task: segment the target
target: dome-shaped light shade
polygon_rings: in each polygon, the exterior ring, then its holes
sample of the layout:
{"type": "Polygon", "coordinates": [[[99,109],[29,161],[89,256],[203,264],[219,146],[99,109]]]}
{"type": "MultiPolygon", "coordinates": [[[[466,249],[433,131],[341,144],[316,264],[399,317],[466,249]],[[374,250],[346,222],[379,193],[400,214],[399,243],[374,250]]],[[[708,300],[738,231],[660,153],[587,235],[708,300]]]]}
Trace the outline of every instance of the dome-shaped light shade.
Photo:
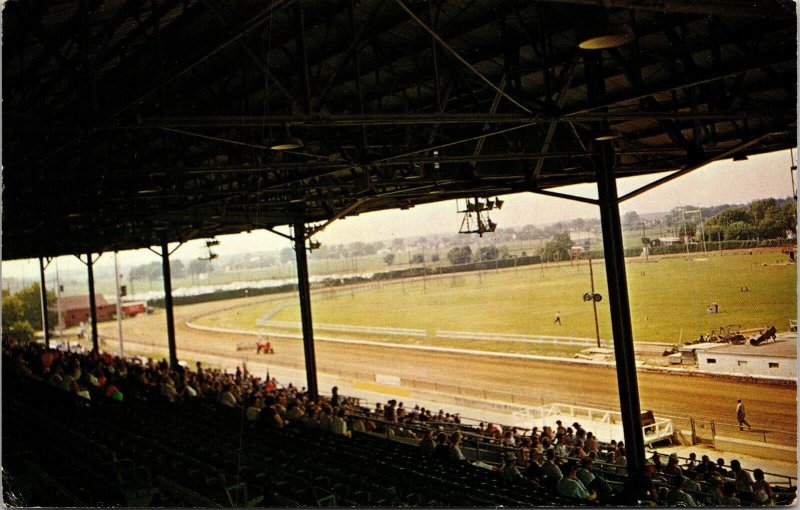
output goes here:
{"type": "Polygon", "coordinates": [[[301,148],[304,146],[303,142],[299,138],[290,136],[286,136],[275,141],[270,147],[272,150],[279,151],[292,150],[301,148]]]}
{"type": "Polygon", "coordinates": [[[620,134],[616,131],[612,130],[606,130],[597,134],[594,138],[594,140],[601,141],[612,141],[620,138],[620,134]]]}
{"type": "Polygon", "coordinates": [[[601,50],[619,47],[632,41],[634,36],[629,27],[621,25],[612,24],[604,25],[599,24],[588,27],[580,39],[578,47],[585,50],[601,50]]]}

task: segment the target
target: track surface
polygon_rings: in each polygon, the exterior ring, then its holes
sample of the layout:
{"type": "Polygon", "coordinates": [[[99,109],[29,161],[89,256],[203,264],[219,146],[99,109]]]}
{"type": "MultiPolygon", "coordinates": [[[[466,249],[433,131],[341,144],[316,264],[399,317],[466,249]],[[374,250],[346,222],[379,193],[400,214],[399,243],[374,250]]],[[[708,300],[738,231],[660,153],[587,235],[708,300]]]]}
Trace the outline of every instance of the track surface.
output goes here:
{"type": "MultiPolygon", "coordinates": [[[[423,381],[528,396],[532,401],[581,403],[617,409],[619,404],[615,369],[610,368],[526,360],[500,359],[454,354],[316,342],[317,370],[330,373],[386,374],[423,381]]],[[[795,446],[797,421],[796,384],[748,381],[686,374],[643,372],[638,373],[641,408],[654,410],[656,414],[682,419],[676,426],[686,429],[688,417],[703,420],[717,420],[717,434],[761,441],[761,435],[737,430],[720,424],[736,422],[736,400],[741,397],[746,404],[748,421],[755,427],[783,431],[790,435],[773,434],[770,443],[784,439],[788,446],[795,446]]],[[[178,357],[182,348],[242,358],[236,351],[236,343],[252,341],[249,337],[197,331],[185,326],[186,321],[207,313],[258,301],[285,299],[286,295],[263,298],[248,298],[183,306],[174,308],[178,357]]],[[[124,338],[140,343],[154,345],[156,352],[167,353],[164,312],[160,310],[153,314],[124,321],[124,338]]],[[[272,341],[277,354],[268,359],[271,365],[296,366],[304,362],[302,341],[276,339],[272,341]]],[[[99,324],[100,335],[117,339],[117,324],[109,322],[99,324]]]]}

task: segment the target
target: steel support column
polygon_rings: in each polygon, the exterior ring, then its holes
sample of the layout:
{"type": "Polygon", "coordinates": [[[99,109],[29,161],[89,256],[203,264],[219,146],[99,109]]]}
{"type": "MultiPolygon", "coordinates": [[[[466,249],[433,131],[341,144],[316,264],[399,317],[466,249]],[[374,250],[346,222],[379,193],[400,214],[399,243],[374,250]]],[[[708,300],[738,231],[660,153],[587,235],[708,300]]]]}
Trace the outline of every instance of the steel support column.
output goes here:
{"type": "Polygon", "coordinates": [[[43,257],[39,257],[40,279],[40,298],[42,313],[42,326],[45,344],[46,348],[50,349],[50,339],[47,309],[47,297],[45,277],[45,266],[43,257]]]}
{"type": "Polygon", "coordinates": [[[87,254],[87,261],[89,296],[89,305],[91,330],[91,335],[93,347],[93,351],[99,351],[98,344],[97,319],[96,310],[95,291],[92,254],[91,252],[87,254]]]}
{"type": "Polygon", "coordinates": [[[307,387],[309,395],[312,399],[317,399],[318,393],[316,363],[313,334],[313,326],[311,310],[310,291],[307,258],[305,248],[305,223],[294,223],[294,246],[296,254],[298,287],[302,325],[303,340],[307,378],[307,387]]]}
{"type": "Polygon", "coordinates": [[[613,143],[608,141],[600,142],[595,141],[592,148],[593,158],[596,171],[605,260],[613,338],[622,422],[624,433],[627,463],[629,475],[643,469],[645,462],[645,454],[633,340],[623,246],[623,240],[618,203],[618,198],[614,171],[615,157],[613,143]]]}
{"type": "Polygon", "coordinates": [[[168,343],[170,362],[170,366],[174,368],[178,366],[178,360],[176,352],[175,330],[174,326],[173,303],[171,284],[171,272],[169,258],[168,242],[163,241],[161,247],[164,295],[164,303],[166,315],[168,343]]]}

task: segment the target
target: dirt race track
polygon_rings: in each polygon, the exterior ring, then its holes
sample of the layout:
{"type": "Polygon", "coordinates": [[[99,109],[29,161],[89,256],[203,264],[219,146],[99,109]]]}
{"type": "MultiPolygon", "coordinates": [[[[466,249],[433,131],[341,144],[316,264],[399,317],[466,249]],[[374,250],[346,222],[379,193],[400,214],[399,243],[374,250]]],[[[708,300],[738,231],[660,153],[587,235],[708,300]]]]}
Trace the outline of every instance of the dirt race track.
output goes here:
{"type": "MultiPolygon", "coordinates": [[[[610,368],[572,364],[496,358],[323,342],[316,342],[317,371],[348,376],[378,373],[434,383],[526,395],[534,402],[571,402],[618,409],[616,373],[610,368]]],[[[659,415],[682,419],[713,419],[720,423],[735,423],[736,398],[742,398],[746,404],[748,421],[755,427],[786,432],[772,435],[771,442],[785,442],[795,447],[797,418],[796,383],[755,382],[726,378],[640,371],[638,377],[642,409],[652,409],[659,415]]],[[[182,349],[230,356],[232,360],[242,360],[246,355],[236,352],[236,343],[252,341],[252,337],[197,331],[186,326],[186,321],[207,313],[247,303],[277,299],[270,298],[249,298],[176,307],[175,316],[177,352],[180,359],[182,349]]],[[[158,309],[154,314],[124,320],[124,338],[128,341],[155,346],[154,352],[166,353],[165,313],[158,309]]],[[[257,358],[275,366],[297,366],[304,362],[302,343],[298,340],[272,339],[276,354],[268,359],[257,358]]],[[[99,323],[99,335],[108,337],[109,348],[116,343],[117,333],[116,322],[99,323]]],[[[740,432],[733,426],[721,431],[719,424],[716,433],[759,441],[755,433],[740,432]]],[[[679,428],[686,427],[685,423],[676,423],[679,428]]]]}

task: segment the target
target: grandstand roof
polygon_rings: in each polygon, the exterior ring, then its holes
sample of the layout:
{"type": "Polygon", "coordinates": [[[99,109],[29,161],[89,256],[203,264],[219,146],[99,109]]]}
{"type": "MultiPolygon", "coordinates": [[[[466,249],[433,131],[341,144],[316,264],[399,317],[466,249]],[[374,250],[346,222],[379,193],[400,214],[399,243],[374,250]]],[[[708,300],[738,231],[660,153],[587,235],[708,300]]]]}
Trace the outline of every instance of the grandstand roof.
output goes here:
{"type": "Polygon", "coordinates": [[[8,1],[3,3],[3,259],[10,259],[135,248],[299,222],[322,222],[374,210],[397,208],[456,198],[546,191],[562,185],[594,181],[590,143],[599,132],[615,131],[619,177],[696,168],[712,161],[793,147],[796,139],[796,12],[789,0],[605,0],[474,1],[344,0],[60,0],[8,1]],[[630,42],[602,52],[579,50],[577,42],[597,27],[624,27],[630,42]],[[304,142],[302,149],[280,152],[267,148],[289,131],[304,142]]]}

